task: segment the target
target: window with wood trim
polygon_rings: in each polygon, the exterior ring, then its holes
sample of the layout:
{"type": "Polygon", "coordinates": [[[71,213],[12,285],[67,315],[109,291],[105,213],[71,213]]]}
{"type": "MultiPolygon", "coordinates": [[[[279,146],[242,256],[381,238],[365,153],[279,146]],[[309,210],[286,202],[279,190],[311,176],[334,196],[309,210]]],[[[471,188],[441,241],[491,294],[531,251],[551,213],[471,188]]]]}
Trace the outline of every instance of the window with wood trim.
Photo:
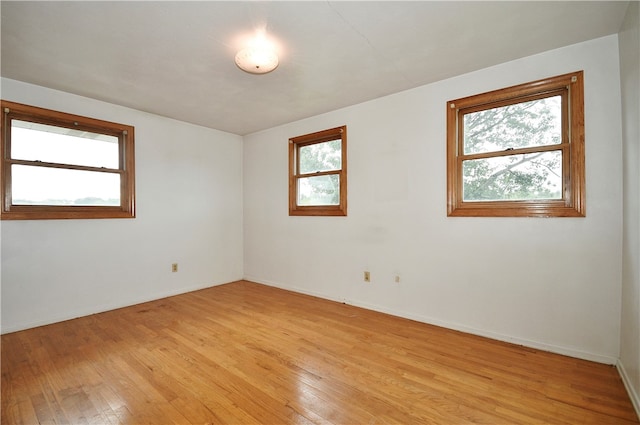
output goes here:
{"type": "Polygon", "coordinates": [[[1,177],[2,219],[77,219],[100,218],[135,218],[134,147],[134,127],[6,101],[2,101],[1,146],[1,177]]]}
{"type": "Polygon", "coordinates": [[[296,216],[347,216],[347,143],[346,126],[339,127],[296,137],[289,139],[289,215],[296,216]]]}
{"type": "Polygon", "coordinates": [[[583,72],[580,71],[447,102],[447,172],[448,216],[454,216],[584,217],[585,213],[584,119],[583,72]]]}

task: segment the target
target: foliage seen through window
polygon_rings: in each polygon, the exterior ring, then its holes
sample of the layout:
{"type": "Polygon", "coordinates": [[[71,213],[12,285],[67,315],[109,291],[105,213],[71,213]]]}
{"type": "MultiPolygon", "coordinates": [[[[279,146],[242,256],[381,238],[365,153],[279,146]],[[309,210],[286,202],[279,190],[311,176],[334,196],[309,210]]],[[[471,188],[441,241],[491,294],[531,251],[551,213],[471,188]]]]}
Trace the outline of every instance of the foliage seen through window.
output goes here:
{"type": "Polygon", "coordinates": [[[346,126],[344,126],[290,139],[289,159],[290,171],[289,175],[290,181],[289,211],[291,215],[346,215],[346,126]]]}
{"type": "Polygon", "coordinates": [[[585,211],[584,134],[584,103],[583,72],[579,72],[559,76],[455,100],[447,102],[447,210],[449,216],[543,216],[582,217],[585,211]]]}

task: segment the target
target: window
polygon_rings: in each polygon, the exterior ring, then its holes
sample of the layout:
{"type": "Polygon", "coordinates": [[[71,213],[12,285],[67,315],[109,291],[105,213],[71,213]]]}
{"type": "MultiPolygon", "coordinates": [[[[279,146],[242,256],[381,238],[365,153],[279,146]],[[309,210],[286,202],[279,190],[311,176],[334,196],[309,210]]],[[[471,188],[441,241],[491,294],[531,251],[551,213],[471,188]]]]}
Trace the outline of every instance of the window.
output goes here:
{"type": "Polygon", "coordinates": [[[289,142],[289,215],[296,216],[300,215],[317,216],[347,216],[347,149],[346,126],[335,128],[292,138],[289,142]]]}
{"type": "Polygon", "coordinates": [[[581,71],[447,102],[447,187],[449,216],[517,216],[540,217],[581,217],[585,214],[584,129],[583,72],[581,71]]]}
{"type": "Polygon", "coordinates": [[[82,218],[135,218],[134,201],[134,131],[133,127],[10,102],[1,101],[3,114],[1,136],[2,169],[1,174],[2,219],[59,219],[82,218]]]}

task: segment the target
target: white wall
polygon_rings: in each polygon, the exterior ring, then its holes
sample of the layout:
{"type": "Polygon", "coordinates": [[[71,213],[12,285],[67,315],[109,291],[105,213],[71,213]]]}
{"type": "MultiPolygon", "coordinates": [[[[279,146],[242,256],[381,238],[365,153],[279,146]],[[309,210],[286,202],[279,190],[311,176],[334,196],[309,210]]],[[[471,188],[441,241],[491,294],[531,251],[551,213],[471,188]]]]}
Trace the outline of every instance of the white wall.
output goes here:
{"type": "Polygon", "coordinates": [[[621,117],[617,35],[615,35],[528,57],[244,137],[244,273],[246,279],[362,306],[444,326],[602,362],[615,363],[619,354],[622,226],[621,117]],[[446,101],[491,90],[582,69],[585,73],[586,122],[587,218],[446,218],[446,101]],[[287,138],[345,124],[348,128],[348,217],[289,217],[287,206],[287,138]],[[363,270],[370,270],[372,283],[363,284],[363,270]],[[402,276],[399,284],[394,283],[395,274],[402,276]]]}
{"type": "Polygon", "coordinates": [[[2,310],[2,333],[66,319],[223,283],[242,278],[242,137],[109,104],[3,78],[1,84],[3,99],[95,118],[129,124],[135,126],[137,219],[12,221],[2,221],[2,310]],[[172,262],[179,263],[179,273],[171,273],[172,262]]]}
{"type": "Polygon", "coordinates": [[[621,343],[619,368],[636,409],[640,415],[640,80],[640,2],[630,2],[622,29],[619,35],[621,74],[623,147],[624,192],[622,303],[621,328],[621,343]]]}

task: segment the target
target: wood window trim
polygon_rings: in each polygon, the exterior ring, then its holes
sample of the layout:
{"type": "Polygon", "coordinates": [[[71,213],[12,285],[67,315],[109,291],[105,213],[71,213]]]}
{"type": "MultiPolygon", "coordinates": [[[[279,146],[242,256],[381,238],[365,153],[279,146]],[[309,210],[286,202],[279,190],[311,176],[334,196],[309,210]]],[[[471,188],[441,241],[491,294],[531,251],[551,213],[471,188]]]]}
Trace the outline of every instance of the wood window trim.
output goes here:
{"type": "Polygon", "coordinates": [[[296,137],[289,139],[289,216],[347,216],[347,125],[338,127],[296,137]],[[303,175],[298,173],[299,164],[298,151],[300,147],[321,143],[338,139],[338,137],[341,141],[341,169],[336,171],[318,172],[311,175],[303,175]],[[332,174],[339,175],[340,183],[339,188],[340,192],[339,201],[339,205],[315,206],[301,206],[297,204],[297,197],[298,179],[302,177],[328,175],[332,174]]]}
{"type": "MultiPolygon", "coordinates": [[[[447,216],[486,217],[584,217],[586,213],[585,206],[584,102],[583,70],[490,92],[454,100],[447,102],[447,216]],[[565,131],[566,143],[563,149],[563,199],[557,200],[489,201],[464,202],[462,198],[462,163],[458,154],[461,150],[459,123],[462,110],[477,107],[481,110],[483,105],[519,103],[513,100],[542,95],[566,87],[568,91],[568,111],[563,116],[568,118],[569,124],[563,123],[565,131]]],[[[536,152],[541,149],[531,149],[536,152]]]]}
{"type": "MultiPolygon", "coordinates": [[[[2,203],[0,214],[1,220],[69,219],[133,218],[135,218],[135,169],[134,146],[134,126],[106,121],[2,100],[0,104],[2,112],[0,123],[0,199],[2,203]],[[119,168],[114,172],[120,175],[120,206],[69,206],[47,205],[12,205],[11,182],[11,165],[25,161],[11,159],[11,132],[10,119],[19,119],[44,124],[89,131],[118,137],[119,153],[119,168]]],[[[59,168],[92,171],[100,171],[91,167],[62,165],[55,163],[44,163],[52,168],[59,168]]]]}

